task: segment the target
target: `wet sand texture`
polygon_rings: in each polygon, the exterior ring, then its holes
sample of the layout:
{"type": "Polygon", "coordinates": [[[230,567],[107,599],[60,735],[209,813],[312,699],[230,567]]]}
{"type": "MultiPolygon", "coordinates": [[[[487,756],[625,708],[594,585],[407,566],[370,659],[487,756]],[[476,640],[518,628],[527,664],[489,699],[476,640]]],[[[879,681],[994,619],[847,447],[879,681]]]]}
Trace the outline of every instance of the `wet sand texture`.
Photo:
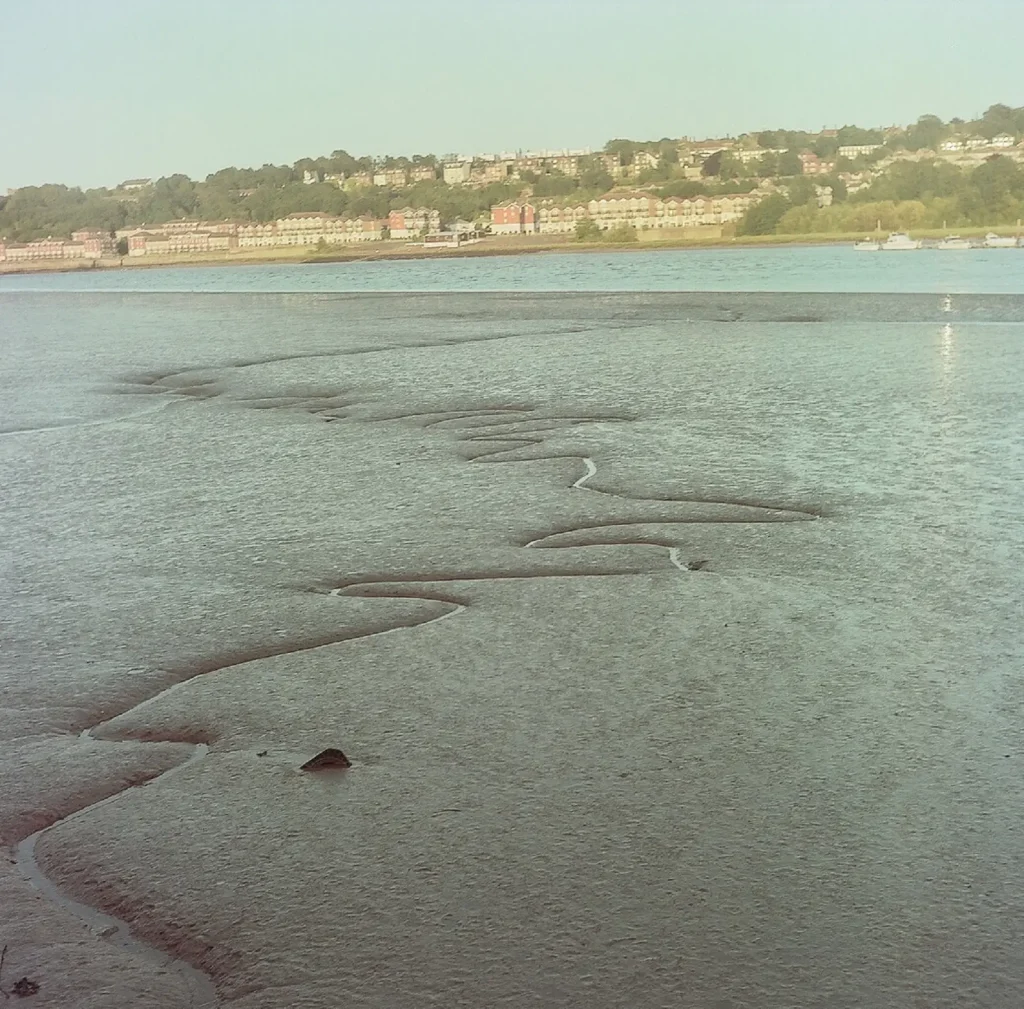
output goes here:
{"type": "Polygon", "coordinates": [[[889,1005],[1020,1004],[1021,979],[1007,922],[1022,908],[1008,868],[1019,857],[1016,699],[1020,575],[1005,546],[1019,537],[1020,437],[1005,409],[1020,371],[1020,327],[984,324],[1007,316],[1005,299],[959,305],[945,337],[932,302],[640,296],[591,298],[244,299],[123,298],[59,304],[29,297],[0,303],[19,340],[12,355],[20,387],[2,419],[11,550],[4,604],[12,616],[2,746],[5,839],[64,895],[125,923],[87,929],[6,875],[18,919],[13,975],[41,978],[37,1005],[98,1005],[97,965],[108,962],[130,1005],[332,1006],[459,1005],[889,1005]],[[302,774],[298,768],[326,745],[342,748],[354,766],[338,775],[302,774]],[[199,972],[196,976],[115,947],[126,933],[199,972]],[[79,962],[68,962],[60,936],[74,935],[79,962]]]}

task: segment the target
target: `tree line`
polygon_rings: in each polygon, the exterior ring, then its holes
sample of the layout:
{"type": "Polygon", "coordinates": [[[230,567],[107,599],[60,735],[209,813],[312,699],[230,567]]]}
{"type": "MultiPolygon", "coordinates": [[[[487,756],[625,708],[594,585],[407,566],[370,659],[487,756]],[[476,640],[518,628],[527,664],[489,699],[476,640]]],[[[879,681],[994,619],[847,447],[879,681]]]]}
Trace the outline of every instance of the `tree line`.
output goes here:
{"type": "MultiPolygon", "coordinates": [[[[135,192],[103,188],[85,190],[59,185],[25,186],[0,200],[0,236],[19,241],[65,235],[82,228],[114,230],[144,226],[155,227],[174,219],[269,221],[297,212],[324,212],[342,216],[385,215],[410,204],[438,210],[445,222],[483,217],[494,203],[521,196],[526,186],[534,199],[585,202],[611,189],[616,183],[599,156],[583,158],[578,179],[554,172],[524,173],[520,181],[507,180],[480,188],[448,186],[436,178],[403,188],[361,187],[349,191],[325,182],[304,184],[305,173],[347,175],[391,168],[437,167],[438,159],[431,154],[373,159],[338,150],[325,157],[300,159],[293,165],[265,165],[259,168],[225,168],[197,182],[182,174],[165,177],[135,192]]],[[[1024,135],[1024,109],[994,104],[977,121],[943,120],[927,114],[905,129],[881,131],[846,125],[833,136],[783,130],[766,130],[739,138],[745,147],[762,150],[761,156],[746,163],[724,150],[705,160],[700,181],[680,177],[680,144],[671,138],[643,141],[615,138],[603,150],[629,169],[642,150],[657,156],[659,164],[631,174],[629,185],[651,187],[660,197],[749,192],[761,178],[800,178],[799,150],[809,149],[825,158],[833,158],[841,145],[882,143],[877,153],[850,163],[839,162],[836,169],[859,167],[897,149],[934,149],[949,135],[979,135],[990,139],[1000,133],[1024,135]]],[[[871,187],[880,202],[954,201],[937,207],[948,212],[944,219],[965,223],[1013,216],[1010,201],[958,186],[947,172],[943,190],[923,189],[917,196],[885,197],[879,183],[871,187]]],[[[774,230],[789,211],[801,210],[803,221],[809,216],[807,190],[797,181],[794,195],[762,203],[765,209],[744,226],[774,230]]],[[[843,202],[842,184],[834,177],[818,181],[832,186],[838,204],[843,202]]],[[[830,208],[830,213],[814,218],[815,226],[841,214],[830,208]]],[[[884,178],[898,178],[891,170],[884,178]]]]}
{"type": "Polygon", "coordinates": [[[739,233],[752,235],[871,232],[878,227],[890,231],[1011,225],[1024,218],[1024,169],[1007,156],[995,155],[968,172],[947,163],[933,160],[895,162],[868,186],[847,197],[843,191],[834,192],[831,206],[818,207],[817,191],[807,178],[793,179],[787,194],[772,195],[750,209],[738,226],[739,233]]]}

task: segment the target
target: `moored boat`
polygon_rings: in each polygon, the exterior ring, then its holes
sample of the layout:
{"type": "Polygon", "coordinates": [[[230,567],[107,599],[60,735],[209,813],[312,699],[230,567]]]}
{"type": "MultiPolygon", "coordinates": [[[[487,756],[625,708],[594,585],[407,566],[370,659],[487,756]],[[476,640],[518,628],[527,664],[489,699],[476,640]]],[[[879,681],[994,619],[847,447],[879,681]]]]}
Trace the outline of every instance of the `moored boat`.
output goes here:
{"type": "Polygon", "coordinates": [[[859,250],[868,251],[878,251],[880,247],[880,242],[873,240],[869,237],[865,237],[864,241],[859,241],[855,243],[854,248],[859,250]]]}
{"type": "Polygon", "coordinates": [[[971,242],[957,235],[950,235],[939,242],[936,246],[937,249],[944,250],[966,250],[972,248],[971,242]]]}
{"type": "Polygon", "coordinates": [[[1017,246],[1017,239],[1012,236],[1000,236],[990,232],[985,235],[984,242],[984,247],[989,248],[1012,248],[1017,246]]]}
{"type": "Polygon", "coordinates": [[[885,242],[881,243],[880,248],[883,251],[904,251],[920,249],[922,245],[921,241],[911,239],[907,233],[891,233],[888,237],[885,242]]]}

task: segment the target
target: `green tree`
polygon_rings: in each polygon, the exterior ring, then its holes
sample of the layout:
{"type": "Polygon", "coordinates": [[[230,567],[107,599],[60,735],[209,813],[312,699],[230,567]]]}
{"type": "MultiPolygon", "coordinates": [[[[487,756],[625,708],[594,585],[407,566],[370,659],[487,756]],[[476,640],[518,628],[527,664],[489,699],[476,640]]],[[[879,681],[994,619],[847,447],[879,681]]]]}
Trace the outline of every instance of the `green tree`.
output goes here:
{"type": "Polygon", "coordinates": [[[593,220],[589,218],[584,218],[576,222],[575,226],[574,237],[577,242],[590,242],[599,241],[602,236],[601,230],[593,220]]]}
{"type": "Polygon", "coordinates": [[[748,210],[746,214],[739,222],[737,228],[737,233],[741,235],[766,235],[774,233],[777,225],[782,218],[791,207],[790,201],[784,196],[780,194],[773,194],[760,201],[748,210]]]}
{"type": "Polygon", "coordinates": [[[840,203],[846,201],[848,194],[846,183],[836,175],[831,175],[820,180],[820,184],[823,186],[831,187],[833,203],[840,203]]]}
{"type": "Polygon", "coordinates": [[[693,180],[675,180],[668,183],[657,191],[662,198],[673,197],[686,198],[698,195],[705,195],[709,192],[707,184],[693,180]]]}
{"type": "Polygon", "coordinates": [[[621,166],[627,166],[632,164],[633,158],[638,145],[635,141],[624,139],[614,139],[607,142],[604,148],[605,153],[619,156],[621,166]]]}
{"type": "Polygon", "coordinates": [[[1003,104],[996,104],[989,107],[975,126],[975,132],[989,139],[1001,133],[1016,135],[1024,130],[1024,109],[1015,109],[1003,104]]]}
{"type": "Polygon", "coordinates": [[[837,146],[860,145],[881,144],[884,138],[879,130],[865,129],[856,126],[848,125],[839,129],[837,139],[837,146]]]}
{"type": "Polygon", "coordinates": [[[949,134],[950,130],[939,117],[930,114],[921,116],[907,131],[905,143],[908,150],[937,149],[939,145],[949,134]]]}
{"type": "Polygon", "coordinates": [[[127,256],[129,251],[129,244],[127,238],[121,237],[123,238],[118,239],[115,247],[117,255],[121,257],[127,256]]]}
{"type": "Polygon", "coordinates": [[[540,176],[533,186],[533,195],[537,198],[563,197],[574,193],[579,187],[577,180],[555,172],[540,176]]]}
{"type": "Polygon", "coordinates": [[[701,174],[705,177],[717,177],[720,173],[725,153],[724,149],[715,152],[705,159],[701,167],[701,174]]]}
{"type": "Polygon", "coordinates": [[[646,185],[650,183],[661,182],[666,181],[672,177],[673,171],[672,165],[662,160],[657,166],[647,169],[640,173],[637,181],[641,185],[646,185]]]}
{"type": "Polygon", "coordinates": [[[831,159],[837,155],[839,144],[838,137],[831,137],[819,136],[811,146],[811,150],[822,159],[831,159]]]}
{"type": "Polygon", "coordinates": [[[796,151],[791,149],[778,156],[778,175],[784,177],[796,176],[802,174],[802,164],[796,151]]]}
{"type": "Polygon", "coordinates": [[[767,151],[758,160],[755,164],[756,175],[761,178],[770,178],[779,175],[779,156],[771,151],[767,151]]]}
{"type": "Polygon", "coordinates": [[[595,159],[587,159],[587,163],[581,166],[580,186],[585,189],[606,192],[612,188],[615,181],[605,168],[603,164],[595,159]]]}
{"type": "Polygon", "coordinates": [[[725,180],[732,180],[737,179],[746,174],[746,166],[736,155],[725,150],[721,155],[717,174],[720,179],[725,180]]]}
{"type": "Polygon", "coordinates": [[[816,194],[815,183],[808,177],[798,176],[791,179],[787,185],[789,192],[789,198],[791,203],[795,206],[805,204],[809,202],[816,201],[816,194]]]}

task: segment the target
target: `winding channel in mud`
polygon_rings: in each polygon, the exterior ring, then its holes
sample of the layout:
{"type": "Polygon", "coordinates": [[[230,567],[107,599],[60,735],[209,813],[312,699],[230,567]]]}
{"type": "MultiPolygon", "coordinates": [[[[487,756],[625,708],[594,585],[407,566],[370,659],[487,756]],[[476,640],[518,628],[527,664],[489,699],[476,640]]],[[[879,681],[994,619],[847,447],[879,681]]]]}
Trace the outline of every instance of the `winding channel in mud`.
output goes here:
{"type": "MultiPolygon", "coordinates": [[[[807,521],[821,517],[817,510],[742,500],[714,500],[697,497],[646,497],[592,486],[599,470],[593,457],[576,453],[547,453],[541,448],[549,435],[583,425],[629,422],[635,418],[617,416],[544,414],[528,404],[362,417],[350,412],[361,404],[350,396],[327,394],[312,397],[261,398],[242,403],[257,409],[301,410],[327,422],[344,419],[374,422],[402,422],[445,433],[469,447],[463,457],[473,463],[508,463],[570,458],[582,464],[584,472],[570,484],[568,489],[602,495],[635,506],[658,506],[660,514],[646,518],[624,517],[586,525],[571,525],[534,536],[519,545],[528,550],[597,546],[649,546],[666,549],[668,562],[683,573],[703,569],[706,560],[685,562],[673,538],[641,533],[636,527],[719,522],[753,523],[807,521]],[[725,506],[733,510],[727,515],[686,514],[695,506],[725,506]],[[665,509],[678,511],[665,519],[665,509]]],[[[518,571],[463,571],[362,575],[321,590],[334,598],[397,599],[437,604],[441,612],[419,618],[409,618],[294,645],[282,646],[193,666],[174,684],[114,717],[138,711],[198,676],[274,655],[296,654],[355,639],[399,632],[459,615],[471,602],[458,594],[457,585],[513,579],[594,578],[650,573],[653,566],[612,566],[599,570],[569,565],[558,568],[537,568],[518,571]]],[[[124,790],[73,812],[23,840],[16,846],[17,867],[25,879],[53,902],[119,948],[178,974],[188,994],[189,1009],[213,1009],[220,1004],[212,978],[194,966],[135,937],[127,923],[68,896],[42,871],[35,854],[37,842],[49,830],[119,799],[124,790]]],[[[183,374],[146,377],[139,382],[171,400],[181,397],[206,399],[220,394],[215,382],[201,377],[191,384],[183,374]]],[[[208,756],[209,744],[164,739],[193,746],[186,761],[136,787],[145,787],[168,778],[208,756]]],[[[82,737],[101,744],[109,738],[95,735],[107,722],[83,730],[82,737]]]]}

